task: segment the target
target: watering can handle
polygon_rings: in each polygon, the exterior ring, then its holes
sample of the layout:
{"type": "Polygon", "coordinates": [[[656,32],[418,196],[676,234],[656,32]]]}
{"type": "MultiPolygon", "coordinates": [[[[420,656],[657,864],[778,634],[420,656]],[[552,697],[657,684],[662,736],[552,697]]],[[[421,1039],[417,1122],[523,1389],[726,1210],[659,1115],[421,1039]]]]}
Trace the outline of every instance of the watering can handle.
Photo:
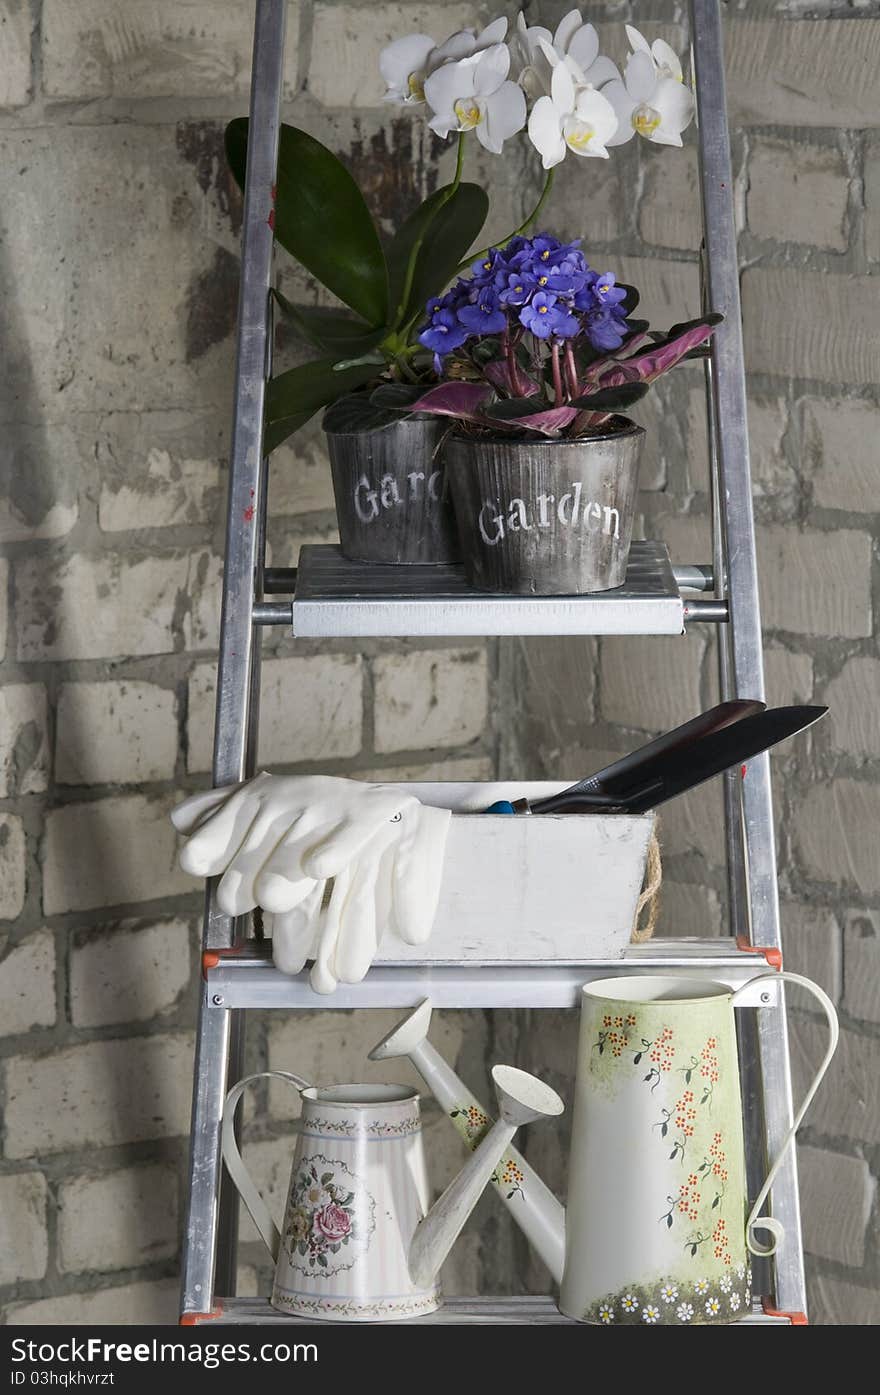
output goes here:
{"type": "Polygon", "coordinates": [[[746,1224],[746,1245],[753,1255],[764,1257],[774,1255],[785,1230],[780,1222],[771,1216],[761,1216],[760,1213],[771,1187],[834,1055],[839,1040],[839,1027],[837,1013],[828,995],[811,980],[793,972],[783,971],[766,974],[750,980],[733,994],[733,1005],[737,1004],[738,996],[762,982],[788,981],[804,988],[817,999],[825,1014],[829,1028],[829,1040],[826,1052],[753,1206],[746,1224]],[[769,1245],[761,1245],[752,1237],[755,1230],[767,1231],[772,1238],[769,1245]]]}
{"type": "MultiPolygon", "coordinates": [[[[308,1087],[311,1083],[300,1077],[283,1071],[268,1071],[245,1077],[230,1090],[226,1098],[222,1120],[222,1155],[229,1175],[240,1195],[256,1227],[272,1256],[277,1261],[281,1240],[280,1232],[245,1166],[240,1153],[234,1130],[234,1120],[237,1104],[245,1089],[251,1084],[259,1080],[273,1078],[285,1079],[299,1091],[308,1087]]],[[[295,1131],[298,1126],[297,1120],[294,1125],[295,1131]]]]}

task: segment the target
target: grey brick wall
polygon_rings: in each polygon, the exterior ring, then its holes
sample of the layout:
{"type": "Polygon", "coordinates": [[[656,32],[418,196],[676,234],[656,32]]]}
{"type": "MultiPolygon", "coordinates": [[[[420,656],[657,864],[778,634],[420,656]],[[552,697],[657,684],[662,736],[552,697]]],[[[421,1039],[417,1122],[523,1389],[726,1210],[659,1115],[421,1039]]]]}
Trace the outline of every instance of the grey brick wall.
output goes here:
{"type": "MultiPolygon", "coordinates": [[[[241,202],[222,163],[222,125],[247,107],[251,7],[238,0],[3,0],[0,4],[0,146],[6,191],[0,209],[0,292],[4,304],[0,514],[0,1054],[0,1299],[10,1322],[173,1320],[188,1114],[200,894],[176,869],[168,805],[208,779],[241,202]]],[[[803,1135],[802,1159],[813,1316],[823,1322],[878,1322],[877,1224],[880,887],[874,853],[880,806],[876,613],[877,263],[880,258],[880,142],[875,87],[880,45],[876,4],[730,3],[731,95],[771,700],[828,700],[835,716],[775,762],[787,961],[822,980],[840,1003],[845,1037],[834,1075],[803,1135]]],[[[579,775],[715,696],[712,635],[654,644],[625,641],[296,645],[273,632],[267,639],[261,760],[272,768],[356,772],[387,778],[579,775]]],[[[385,226],[438,179],[436,153],[420,125],[381,104],[374,59],[387,38],[410,29],[449,30],[486,11],[465,3],[291,2],[286,114],[340,151],[363,181],[385,226]]],[[[564,172],[546,220],[568,236],[582,232],[593,259],[639,282],[658,325],[696,308],[696,164],[632,145],[603,167],[564,172]]],[[[650,398],[641,415],[651,430],[639,521],[685,562],[708,556],[705,448],[698,377],[684,373],[650,398]]],[[[685,934],[721,930],[725,897],[717,789],[672,805],[663,822],[666,865],[663,930],[685,934]]],[[[573,1061],[573,1023],[559,1018],[449,1013],[438,1021],[438,1042],[481,1090],[488,1061],[505,1057],[544,1068],[563,1086],[573,1061]]],[[[258,1019],[249,1041],[249,1064],[350,1079],[393,1013],[258,1019]]],[[[312,426],[272,459],[271,558],[290,565],[301,542],[333,538],[332,494],[319,432],[312,426]]],[[[465,1291],[545,1282],[496,1208],[487,1204],[454,1255],[447,1286],[465,1291]]],[[[290,1100],[273,1087],[251,1109],[248,1148],[256,1175],[277,1196],[292,1146],[290,1100]]],[[[531,204],[536,176],[528,154],[476,169],[495,192],[491,231],[501,234],[531,204]]],[[[683,6],[608,2],[583,6],[591,19],[680,25],[683,6]]],[[[456,1166],[458,1145],[441,1118],[430,1116],[431,1156],[438,1187],[456,1166]]],[[[796,1007],[794,1041],[799,1077],[819,1055],[816,1019],[796,1007]]],[[[243,1224],[242,1285],[247,1292],[267,1284],[259,1241],[243,1224]]],[[[535,1133],[535,1159],[561,1185],[559,1139],[535,1133]]],[[[282,267],[284,290],[310,295],[294,268],[282,267]]],[[[569,6],[527,6],[548,23],[569,6]]]]}

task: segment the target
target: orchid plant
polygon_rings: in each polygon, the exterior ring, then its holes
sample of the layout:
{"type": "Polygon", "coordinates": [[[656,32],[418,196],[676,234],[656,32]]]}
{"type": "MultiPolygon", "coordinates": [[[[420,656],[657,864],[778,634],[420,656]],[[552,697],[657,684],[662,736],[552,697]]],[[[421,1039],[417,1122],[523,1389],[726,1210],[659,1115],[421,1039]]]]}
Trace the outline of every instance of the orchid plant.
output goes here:
{"type": "MultiPolygon", "coordinates": [[[[467,378],[481,361],[487,370],[497,343],[501,363],[525,376],[502,383],[500,367],[482,375],[483,384],[509,401],[539,395],[550,385],[553,410],[571,414],[566,425],[584,422],[578,399],[599,386],[595,370],[588,374],[584,354],[629,353],[626,383],[632,385],[646,329],[626,325],[626,311],[635,308],[627,289],[593,276],[576,244],[553,243],[545,281],[519,293],[511,280],[522,275],[542,238],[526,238],[548,200],[557,168],[567,157],[602,158],[637,135],[656,145],[679,146],[695,109],[678,57],[663,39],[649,43],[635,27],[625,26],[630,48],[623,71],[601,51],[598,33],[575,8],[554,30],[528,25],[521,13],[511,35],[504,17],[478,31],[460,30],[439,43],[427,34],[409,34],[390,43],[379,57],[388,102],[424,111],[431,131],[458,144],[453,181],[432,193],[384,246],[356,182],[334,154],[308,134],[289,125],[282,126],[273,218],[276,238],[347,310],[295,306],[275,292],[279,313],[323,356],[272,378],[267,395],[266,448],[272,450],[321,408],[376,381],[420,398],[439,372],[467,378]],[[462,178],[468,135],[496,156],[522,132],[534,147],[546,172],[538,200],[520,226],[476,258],[486,266],[442,292],[467,269],[490,207],[485,189],[462,178]],[[423,326],[425,302],[434,307],[423,326]]],[[[248,121],[240,118],[226,129],[227,154],[233,175],[244,186],[248,121]]]]}

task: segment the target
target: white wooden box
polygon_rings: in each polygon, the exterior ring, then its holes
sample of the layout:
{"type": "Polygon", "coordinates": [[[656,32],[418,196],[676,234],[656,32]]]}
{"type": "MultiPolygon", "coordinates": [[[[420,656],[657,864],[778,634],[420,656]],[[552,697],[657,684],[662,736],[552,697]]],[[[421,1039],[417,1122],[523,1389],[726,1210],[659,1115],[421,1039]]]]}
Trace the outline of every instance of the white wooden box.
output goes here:
{"type": "Polygon", "coordinates": [[[479,814],[498,799],[537,798],[566,787],[563,782],[411,784],[407,787],[424,803],[452,809],[438,912],[430,938],[425,945],[411,946],[390,932],[383,937],[374,964],[411,963],[571,962],[621,957],[630,940],[655,815],[561,815],[519,816],[479,814]]]}

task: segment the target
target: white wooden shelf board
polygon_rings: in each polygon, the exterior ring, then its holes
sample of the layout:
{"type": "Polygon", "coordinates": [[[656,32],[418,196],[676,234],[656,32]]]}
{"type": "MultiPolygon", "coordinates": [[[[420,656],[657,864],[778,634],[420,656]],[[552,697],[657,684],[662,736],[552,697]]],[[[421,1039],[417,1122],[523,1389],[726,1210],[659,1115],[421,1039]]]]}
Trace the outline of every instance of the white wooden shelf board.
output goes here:
{"type": "MultiPolygon", "coordinates": [[[[447,1299],[439,1311],[420,1318],[379,1325],[388,1326],[425,1325],[564,1325],[588,1327],[562,1315],[551,1296],[535,1297],[463,1297],[447,1299]]],[[[300,1318],[281,1313],[271,1307],[266,1298],[244,1298],[215,1299],[215,1314],[192,1325],[215,1321],[226,1324],[291,1326],[302,1325],[317,1328],[325,1326],[347,1326],[351,1324],[300,1318]]],[[[788,1318],[766,1315],[758,1304],[752,1311],[732,1325],[766,1324],[771,1325],[789,1325],[788,1318]]]]}
{"type": "Polygon", "coordinates": [[[665,544],[653,541],[633,541],[625,585],[610,591],[584,596],[539,596],[497,595],[471,589],[460,565],[398,566],[352,562],[344,558],[338,546],[312,545],[301,548],[292,610],[293,632],[297,637],[542,635],[683,634],[685,609],[665,544]]]}
{"type": "MultiPolygon", "coordinates": [[[[629,947],[622,959],[568,963],[511,964],[507,962],[402,964],[374,966],[359,985],[340,984],[332,995],[318,995],[310,989],[307,972],[294,976],[282,974],[272,966],[268,944],[229,956],[207,972],[205,989],[209,1003],[227,1008],[292,1009],[406,1008],[429,997],[436,1008],[499,1008],[522,1007],[566,1008],[578,1006],[581,985],[593,979],[648,972],[714,979],[733,989],[768,971],[767,963],[760,951],[739,951],[731,938],[711,940],[661,940],[629,947]]],[[[764,984],[755,993],[754,1006],[768,1006],[777,1002],[777,990],[764,984]]]]}

